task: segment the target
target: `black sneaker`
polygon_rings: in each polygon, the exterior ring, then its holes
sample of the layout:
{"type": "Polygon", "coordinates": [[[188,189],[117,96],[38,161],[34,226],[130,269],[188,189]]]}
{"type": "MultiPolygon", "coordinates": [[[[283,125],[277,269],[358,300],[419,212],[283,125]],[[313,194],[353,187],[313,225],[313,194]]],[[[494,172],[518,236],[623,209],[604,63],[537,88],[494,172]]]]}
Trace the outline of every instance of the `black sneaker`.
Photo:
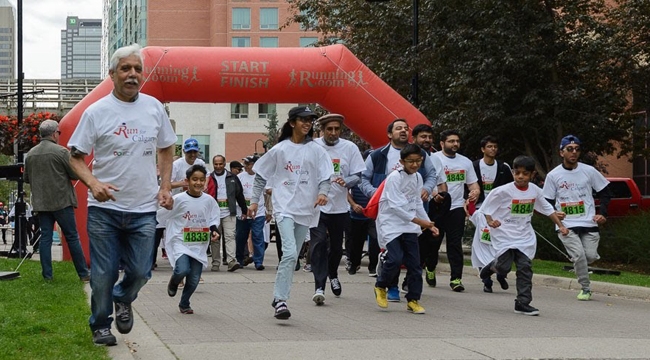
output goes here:
{"type": "Polygon", "coordinates": [[[282,320],[286,320],[290,318],[291,314],[286,303],[287,302],[281,301],[276,303],[274,317],[277,319],[282,320]]]}
{"type": "Polygon", "coordinates": [[[122,334],[126,334],[130,332],[133,326],[133,316],[131,304],[124,303],[120,302],[115,302],[115,321],[117,330],[122,334]]]}
{"type": "Polygon", "coordinates": [[[111,332],[109,327],[104,329],[100,329],[93,331],[93,343],[98,346],[113,346],[117,344],[116,338],[111,332]]]}
{"type": "Polygon", "coordinates": [[[515,300],[515,307],[514,312],[517,314],[521,314],[531,316],[537,316],[539,315],[539,311],[538,309],[533,307],[528,304],[523,304],[521,303],[517,300],[515,300]]]}
{"type": "Polygon", "coordinates": [[[492,286],[493,286],[493,282],[492,280],[488,278],[489,279],[482,280],[484,284],[483,291],[487,293],[493,293],[492,286]]]}
{"type": "Polygon", "coordinates": [[[502,275],[497,274],[496,278],[500,285],[503,290],[507,290],[509,287],[509,285],[507,281],[505,276],[500,276],[502,275]]]}
{"type": "Polygon", "coordinates": [[[179,285],[177,284],[173,284],[171,277],[167,288],[168,295],[171,297],[173,297],[176,295],[178,288],[179,285]]]}
{"type": "Polygon", "coordinates": [[[334,279],[330,279],[330,283],[332,292],[337,297],[341,295],[342,289],[341,284],[338,278],[332,278],[334,279]]]}
{"type": "Polygon", "coordinates": [[[489,279],[492,275],[493,271],[491,269],[492,263],[491,263],[481,268],[479,275],[479,276],[482,280],[489,279]]]}
{"type": "Polygon", "coordinates": [[[456,279],[454,279],[450,281],[450,285],[451,289],[455,292],[463,292],[465,289],[460,278],[456,279]]]}

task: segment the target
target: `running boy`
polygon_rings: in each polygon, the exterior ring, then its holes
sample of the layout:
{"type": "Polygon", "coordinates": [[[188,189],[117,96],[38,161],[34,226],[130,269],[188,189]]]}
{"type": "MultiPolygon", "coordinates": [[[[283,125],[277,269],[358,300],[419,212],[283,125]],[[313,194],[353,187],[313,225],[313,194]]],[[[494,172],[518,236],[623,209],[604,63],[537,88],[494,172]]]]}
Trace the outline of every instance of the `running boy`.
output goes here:
{"type": "Polygon", "coordinates": [[[203,192],[205,186],[207,170],[201,165],[194,164],[186,172],[188,190],[174,196],[174,204],[171,210],[162,209],[158,210],[157,215],[158,222],[166,221],[167,227],[165,241],[165,246],[169,260],[174,270],[169,282],[167,290],[169,297],[175,297],[180,284],[185,278],[185,284],[179,305],[180,312],[184,314],[194,314],[193,310],[190,306],[190,298],[198,286],[203,268],[208,268],[207,248],[210,241],[217,242],[220,236],[217,231],[220,221],[220,210],[213,198],[203,192]]]}
{"type": "Polygon", "coordinates": [[[378,275],[374,290],[377,305],[382,308],[388,308],[387,288],[398,273],[401,264],[405,264],[407,271],[407,310],[416,314],[424,314],[425,310],[419,303],[423,284],[418,243],[418,236],[422,233],[421,228],[430,229],[434,236],[438,236],[438,230],[430,220],[424,209],[421,196],[423,180],[418,171],[423,160],[420,148],[413,144],[407,144],[400,152],[400,163],[404,169],[391,172],[385,180],[384,189],[379,201],[379,210],[376,222],[380,248],[388,250],[381,271],[378,275]]]}
{"type": "Polygon", "coordinates": [[[513,163],[513,169],[514,181],[492,190],[481,206],[481,210],[484,214],[488,224],[491,228],[490,235],[491,242],[496,252],[496,258],[481,269],[480,275],[481,279],[485,280],[495,273],[505,276],[510,272],[513,261],[516,266],[516,277],[517,298],[515,302],[515,313],[534,316],[539,315],[539,310],[531,306],[532,296],[532,262],[536,249],[536,237],[531,222],[531,218],[535,210],[549,217],[558,227],[560,232],[566,236],[568,230],[562,223],[559,217],[564,213],[555,213],[554,209],[545,199],[540,188],[530,182],[535,174],[535,161],[529,156],[518,156],[513,163]]]}

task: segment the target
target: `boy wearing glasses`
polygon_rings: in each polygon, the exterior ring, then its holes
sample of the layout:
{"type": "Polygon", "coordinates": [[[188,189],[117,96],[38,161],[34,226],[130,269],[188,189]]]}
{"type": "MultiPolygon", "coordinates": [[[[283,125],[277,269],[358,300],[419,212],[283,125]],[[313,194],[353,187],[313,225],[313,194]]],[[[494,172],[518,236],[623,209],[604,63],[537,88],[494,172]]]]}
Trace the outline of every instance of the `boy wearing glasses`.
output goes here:
{"type": "Polygon", "coordinates": [[[567,235],[558,234],[574,264],[574,270],[582,288],[577,297],[578,300],[587,301],[592,297],[587,265],[600,258],[597,252],[600,237],[598,226],[606,222],[607,208],[611,195],[608,189],[609,182],[593,167],[578,161],[580,155],[581,143],[577,136],[568,135],[561,139],[560,154],[563,160],[561,164],[548,173],[543,189],[543,195],[557,210],[565,213],[564,224],[570,230],[567,235]],[[597,192],[600,200],[600,214],[596,214],[592,190],[597,192]]]}
{"type": "Polygon", "coordinates": [[[387,289],[393,282],[399,271],[401,263],[407,267],[407,310],[415,314],[424,314],[425,310],[419,303],[423,284],[418,242],[418,236],[422,233],[422,228],[430,230],[434,236],[438,236],[438,230],[430,220],[423,206],[421,195],[423,184],[422,176],[418,172],[423,160],[421,150],[417,145],[407,144],[400,152],[400,158],[399,162],[403,169],[391,172],[386,178],[384,188],[379,201],[379,213],[376,221],[378,238],[380,248],[387,249],[382,269],[378,276],[374,289],[377,305],[383,309],[388,308],[387,289]]]}

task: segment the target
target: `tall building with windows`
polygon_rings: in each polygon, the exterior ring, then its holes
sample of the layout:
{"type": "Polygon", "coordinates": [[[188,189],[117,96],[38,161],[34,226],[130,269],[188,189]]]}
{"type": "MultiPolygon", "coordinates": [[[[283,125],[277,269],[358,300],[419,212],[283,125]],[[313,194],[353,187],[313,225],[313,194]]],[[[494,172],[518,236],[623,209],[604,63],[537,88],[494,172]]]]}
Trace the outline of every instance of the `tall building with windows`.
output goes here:
{"type": "MultiPolygon", "coordinates": [[[[107,51],[103,55],[105,65],[115,49],[136,42],[144,46],[204,46],[227,47],[291,47],[308,46],[319,40],[316,33],[303,31],[297,24],[279,30],[290,16],[289,4],[283,0],[158,0],[154,1],[136,0],[104,0],[104,14],[107,51]]],[[[256,151],[263,152],[263,148],[260,140],[264,140],[269,117],[276,111],[281,126],[290,108],[297,104],[260,104],[256,103],[214,104],[170,103],[168,107],[170,116],[175,122],[179,146],[186,138],[193,137],[200,141],[203,157],[211,166],[211,158],[218,154],[226,155],[227,161],[237,160],[256,151]]]]}
{"type": "Polygon", "coordinates": [[[102,30],[102,19],[81,19],[75,16],[68,16],[66,20],[66,29],[61,30],[61,79],[97,79],[101,78],[101,52],[102,30]]]}
{"type": "Polygon", "coordinates": [[[15,79],[16,56],[16,10],[12,4],[7,0],[0,0],[0,79],[15,79]]]}

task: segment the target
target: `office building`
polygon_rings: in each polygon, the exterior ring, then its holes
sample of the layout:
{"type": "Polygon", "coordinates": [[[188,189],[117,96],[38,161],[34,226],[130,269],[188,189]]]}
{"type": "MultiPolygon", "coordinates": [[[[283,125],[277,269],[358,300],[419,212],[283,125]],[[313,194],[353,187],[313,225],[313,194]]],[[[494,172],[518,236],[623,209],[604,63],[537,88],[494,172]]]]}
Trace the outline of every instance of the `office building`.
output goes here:
{"type": "Polygon", "coordinates": [[[16,57],[16,10],[12,4],[7,0],[0,0],[0,79],[15,79],[16,57]]]}
{"type": "Polygon", "coordinates": [[[102,19],[81,19],[75,16],[68,16],[66,20],[66,29],[61,30],[61,79],[97,79],[101,78],[101,52],[102,30],[102,19]]]}

